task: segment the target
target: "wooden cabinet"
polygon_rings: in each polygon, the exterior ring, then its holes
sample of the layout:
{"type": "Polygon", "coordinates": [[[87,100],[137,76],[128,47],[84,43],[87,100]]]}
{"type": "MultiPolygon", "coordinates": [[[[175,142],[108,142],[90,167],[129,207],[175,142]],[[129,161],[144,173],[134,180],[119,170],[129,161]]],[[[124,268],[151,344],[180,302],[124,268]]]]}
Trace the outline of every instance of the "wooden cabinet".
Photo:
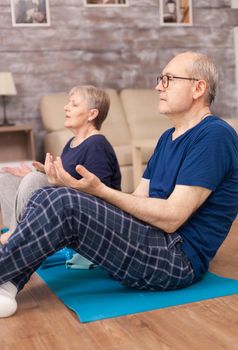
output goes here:
{"type": "Polygon", "coordinates": [[[35,150],[33,133],[31,125],[17,125],[13,126],[4,126],[0,127],[0,162],[6,162],[28,160],[35,159],[35,150]]]}

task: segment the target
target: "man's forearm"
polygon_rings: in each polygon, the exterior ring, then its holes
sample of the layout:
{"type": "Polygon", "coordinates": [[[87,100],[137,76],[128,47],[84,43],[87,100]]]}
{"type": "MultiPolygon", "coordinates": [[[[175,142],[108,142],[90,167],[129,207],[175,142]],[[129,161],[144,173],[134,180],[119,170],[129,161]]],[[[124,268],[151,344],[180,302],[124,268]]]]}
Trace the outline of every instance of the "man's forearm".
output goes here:
{"type": "Polygon", "coordinates": [[[177,217],[176,213],[173,209],[168,200],[161,199],[155,198],[143,197],[139,197],[129,194],[114,190],[108,187],[103,185],[97,196],[121,209],[139,219],[151,225],[159,228],[169,233],[174,232],[174,228],[177,227],[177,217]]]}
{"type": "Polygon", "coordinates": [[[187,186],[187,190],[176,187],[169,197],[168,199],[152,198],[148,197],[148,183],[145,182],[141,185],[140,190],[136,191],[134,195],[121,192],[110,188],[103,184],[98,177],[91,173],[84,167],[81,164],[76,167],[77,172],[82,176],[82,179],[78,180],[74,178],[64,170],[60,158],[56,158],[55,165],[59,177],[65,185],[98,197],[112,204],[139,219],[151,225],[159,228],[169,233],[173,232],[184,223],[197,206],[197,200],[194,200],[190,187],[187,186]]]}

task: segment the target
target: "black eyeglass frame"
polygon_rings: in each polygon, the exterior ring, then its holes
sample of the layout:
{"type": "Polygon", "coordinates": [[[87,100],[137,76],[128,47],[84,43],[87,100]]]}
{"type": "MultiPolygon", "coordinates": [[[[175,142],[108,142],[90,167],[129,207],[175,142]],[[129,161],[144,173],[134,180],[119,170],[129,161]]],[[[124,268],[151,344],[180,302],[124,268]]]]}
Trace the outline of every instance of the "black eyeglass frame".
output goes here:
{"type": "Polygon", "coordinates": [[[163,89],[164,88],[168,88],[169,84],[169,81],[173,81],[174,79],[178,79],[194,81],[198,81],[201,79],[194,78],[184,77],[176,76],[165,74],[166,75],[161,75],[157,77],[157,86],[161,80],[162,82],[163,89]],[[166,76],[166,81],[164,81],[164,79],[166,76]]]}

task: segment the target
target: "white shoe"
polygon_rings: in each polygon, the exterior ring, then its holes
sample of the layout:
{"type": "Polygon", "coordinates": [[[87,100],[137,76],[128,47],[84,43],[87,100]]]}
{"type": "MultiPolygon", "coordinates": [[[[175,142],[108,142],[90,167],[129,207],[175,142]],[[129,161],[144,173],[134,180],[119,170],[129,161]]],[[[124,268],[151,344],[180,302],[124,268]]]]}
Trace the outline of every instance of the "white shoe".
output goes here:
{"type": "Polygon", "coordinates": [[[0,318],[3,318],[8,317],[12,315],[16,312],[17,308],[17,304],[15,299],[17,293],[17,289],[14,284],[10,282],[6,282],[6,283],[0,285],[0,318]]]}

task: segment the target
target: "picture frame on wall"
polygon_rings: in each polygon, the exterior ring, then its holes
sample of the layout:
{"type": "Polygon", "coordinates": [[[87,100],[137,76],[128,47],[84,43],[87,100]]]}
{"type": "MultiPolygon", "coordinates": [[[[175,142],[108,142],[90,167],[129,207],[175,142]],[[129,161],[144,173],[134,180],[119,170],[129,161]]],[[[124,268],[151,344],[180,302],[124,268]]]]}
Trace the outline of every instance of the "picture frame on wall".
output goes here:
{"type": "Polygon", "coordinates": [[[238,0],[231,0],[231,8],[237,9],[238,7],[238,0]]]}
{"type": "Polygon", "coordinates": [[[192,20],[192,0],[160,0],[160,24],[164,26],[191,26],[193,21],[192,20]]]}
{"type": "Polygon", "coordinates": [[[128,6],[128,0],[84,0],[84,5],[87,6],[95,6],[99,7],[108,6],[128,6]]]}
{"type": "Polygon", "coordinates": [[[23,27],[38,26],[49,26],[50,24],[49,0],[11,0],[11,5],[12,25],[15,26],[23,27]]]}

